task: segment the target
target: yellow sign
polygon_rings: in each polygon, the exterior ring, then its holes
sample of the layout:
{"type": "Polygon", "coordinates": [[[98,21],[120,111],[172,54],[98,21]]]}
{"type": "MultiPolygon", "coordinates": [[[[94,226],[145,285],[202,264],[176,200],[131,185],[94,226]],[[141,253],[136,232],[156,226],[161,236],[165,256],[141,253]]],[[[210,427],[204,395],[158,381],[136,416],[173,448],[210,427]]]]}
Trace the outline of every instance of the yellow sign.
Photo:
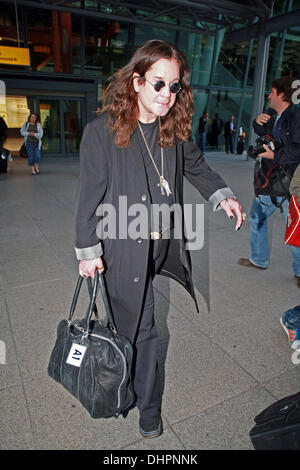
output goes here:
{"type": "Polygon", "coordinates": [[[29,48],[10,47],[4,46],[0,46],[0,63],[5,64],[18,65],[29,66],[30,64],[29,48]]]}

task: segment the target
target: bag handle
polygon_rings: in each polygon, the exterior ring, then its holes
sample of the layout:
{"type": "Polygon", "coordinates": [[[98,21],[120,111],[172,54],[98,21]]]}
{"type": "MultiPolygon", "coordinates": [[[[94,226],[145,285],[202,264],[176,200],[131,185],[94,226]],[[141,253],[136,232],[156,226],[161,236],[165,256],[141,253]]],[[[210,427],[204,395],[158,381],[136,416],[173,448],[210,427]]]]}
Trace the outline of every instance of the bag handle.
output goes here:
{"type": "MultiPolygon", "coordinates": [[[[93,290],[92,282],[90,277],[87,278],[88,289],[90,297],[91,298],[92,298],[92,294],[93,290]]],[[[95,303],[94,309],[94,313],[97,320],[99,320],[98,310],[96,305],[95,303]]]]}
{"type": "MultiPolygon", "coordinates": [[[[102,297],[109,326],[110,329],[115,333],[117,332],[114,323],[113,317],[108,298],[103,274],[101,275],[95,272],[95,277],[94,282],[92,287],[92,282],[88,277],[88,284],[90,296],[90,300],[87,312],[85,319],[85,329],[87,334],[93,311],[98,316],[97,308],[95,303],[98,289],[99,282],[100,280],[100,285],[102,297]]],[[[70,323],[73,317],[82,285],[83,281],[83,277],[79,276],[75,290],[71,305],[70,310],[68,321],[70,323]]]]}
{"type": "Polygon", "coordinates": [[[105,279],[103,274],[99,274],[99,279],[101,292],[104,305],[110,329],[115,333],[117,333],[117,331],[114,322],[113,316],[110,305],[105,284],[105,279]]]}

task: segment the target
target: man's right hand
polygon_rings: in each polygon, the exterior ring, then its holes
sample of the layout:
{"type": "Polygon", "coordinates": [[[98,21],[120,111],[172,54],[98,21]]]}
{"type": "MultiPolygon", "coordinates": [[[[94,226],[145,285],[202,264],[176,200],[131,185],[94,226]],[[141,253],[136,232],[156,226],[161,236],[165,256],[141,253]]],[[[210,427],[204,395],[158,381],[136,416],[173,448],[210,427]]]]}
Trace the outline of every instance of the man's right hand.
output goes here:
{"type": "Polygon", "coordinates": [[[265,113],[263,113],[259,115],[256,119],[256,123],[260,125],[262,125],[266,124],[269,120],[271,116],[265,113]]]}
{"type": "Polygon", "coordinates": [[[90,278],[94,279],[96,269],[98,270],[99,274],[102,274],[104,270],[103,262],[101,257],[96,258],[88,260],[80,260],[79,263],[79,275],[85,278],[92,277],[90,278]]]}

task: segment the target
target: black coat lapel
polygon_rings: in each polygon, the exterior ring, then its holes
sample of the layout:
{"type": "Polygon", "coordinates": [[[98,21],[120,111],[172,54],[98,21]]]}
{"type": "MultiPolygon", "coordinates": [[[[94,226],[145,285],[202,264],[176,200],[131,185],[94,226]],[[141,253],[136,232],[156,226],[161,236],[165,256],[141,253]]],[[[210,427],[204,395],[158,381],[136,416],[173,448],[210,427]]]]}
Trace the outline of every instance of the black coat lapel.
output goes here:
{"type": "Polygon", "coordinates": [[[127,155],[130,160],[132,168],[134,172],[135,176],[137,176],[140,183],[141,179],[143,183],[146,187],[148,185],[142,152],[138,138],[137,129],[136,129],[133,134],[131,138],[129,147],[127,149],[127,155]]]}

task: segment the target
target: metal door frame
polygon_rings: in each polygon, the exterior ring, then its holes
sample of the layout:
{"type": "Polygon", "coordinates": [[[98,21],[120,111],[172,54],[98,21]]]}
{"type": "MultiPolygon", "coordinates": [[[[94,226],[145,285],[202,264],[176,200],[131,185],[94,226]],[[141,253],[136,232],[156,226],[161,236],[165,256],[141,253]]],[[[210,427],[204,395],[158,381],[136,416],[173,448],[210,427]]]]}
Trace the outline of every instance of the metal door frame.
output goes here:
{"type": "MultiPolygon", "coordinates": [[[[85,97],[81,96],[80,97],[64,95],[54,96],[40,94],[42,95],[35,96],[34,100],[35,102],[35,108],[36,112],[40,115],[40,100],[51,101],[59,101],[59,108],[60,130],[61,135],[60,146],[60,150],[59,155],[64,156],[73,156],[78,154],[78,152],[67,152],[65,137],[65,125],[64,120],[63,107],[62,102],[67,100],[70,101],[81,101],[81,117],[80,115],[82,126],[82,132],[84,128],[86,123],[86,108],[85,97]]],[[[47,153],[47,156],[58,155],[57,153],[47,153]]]]}

